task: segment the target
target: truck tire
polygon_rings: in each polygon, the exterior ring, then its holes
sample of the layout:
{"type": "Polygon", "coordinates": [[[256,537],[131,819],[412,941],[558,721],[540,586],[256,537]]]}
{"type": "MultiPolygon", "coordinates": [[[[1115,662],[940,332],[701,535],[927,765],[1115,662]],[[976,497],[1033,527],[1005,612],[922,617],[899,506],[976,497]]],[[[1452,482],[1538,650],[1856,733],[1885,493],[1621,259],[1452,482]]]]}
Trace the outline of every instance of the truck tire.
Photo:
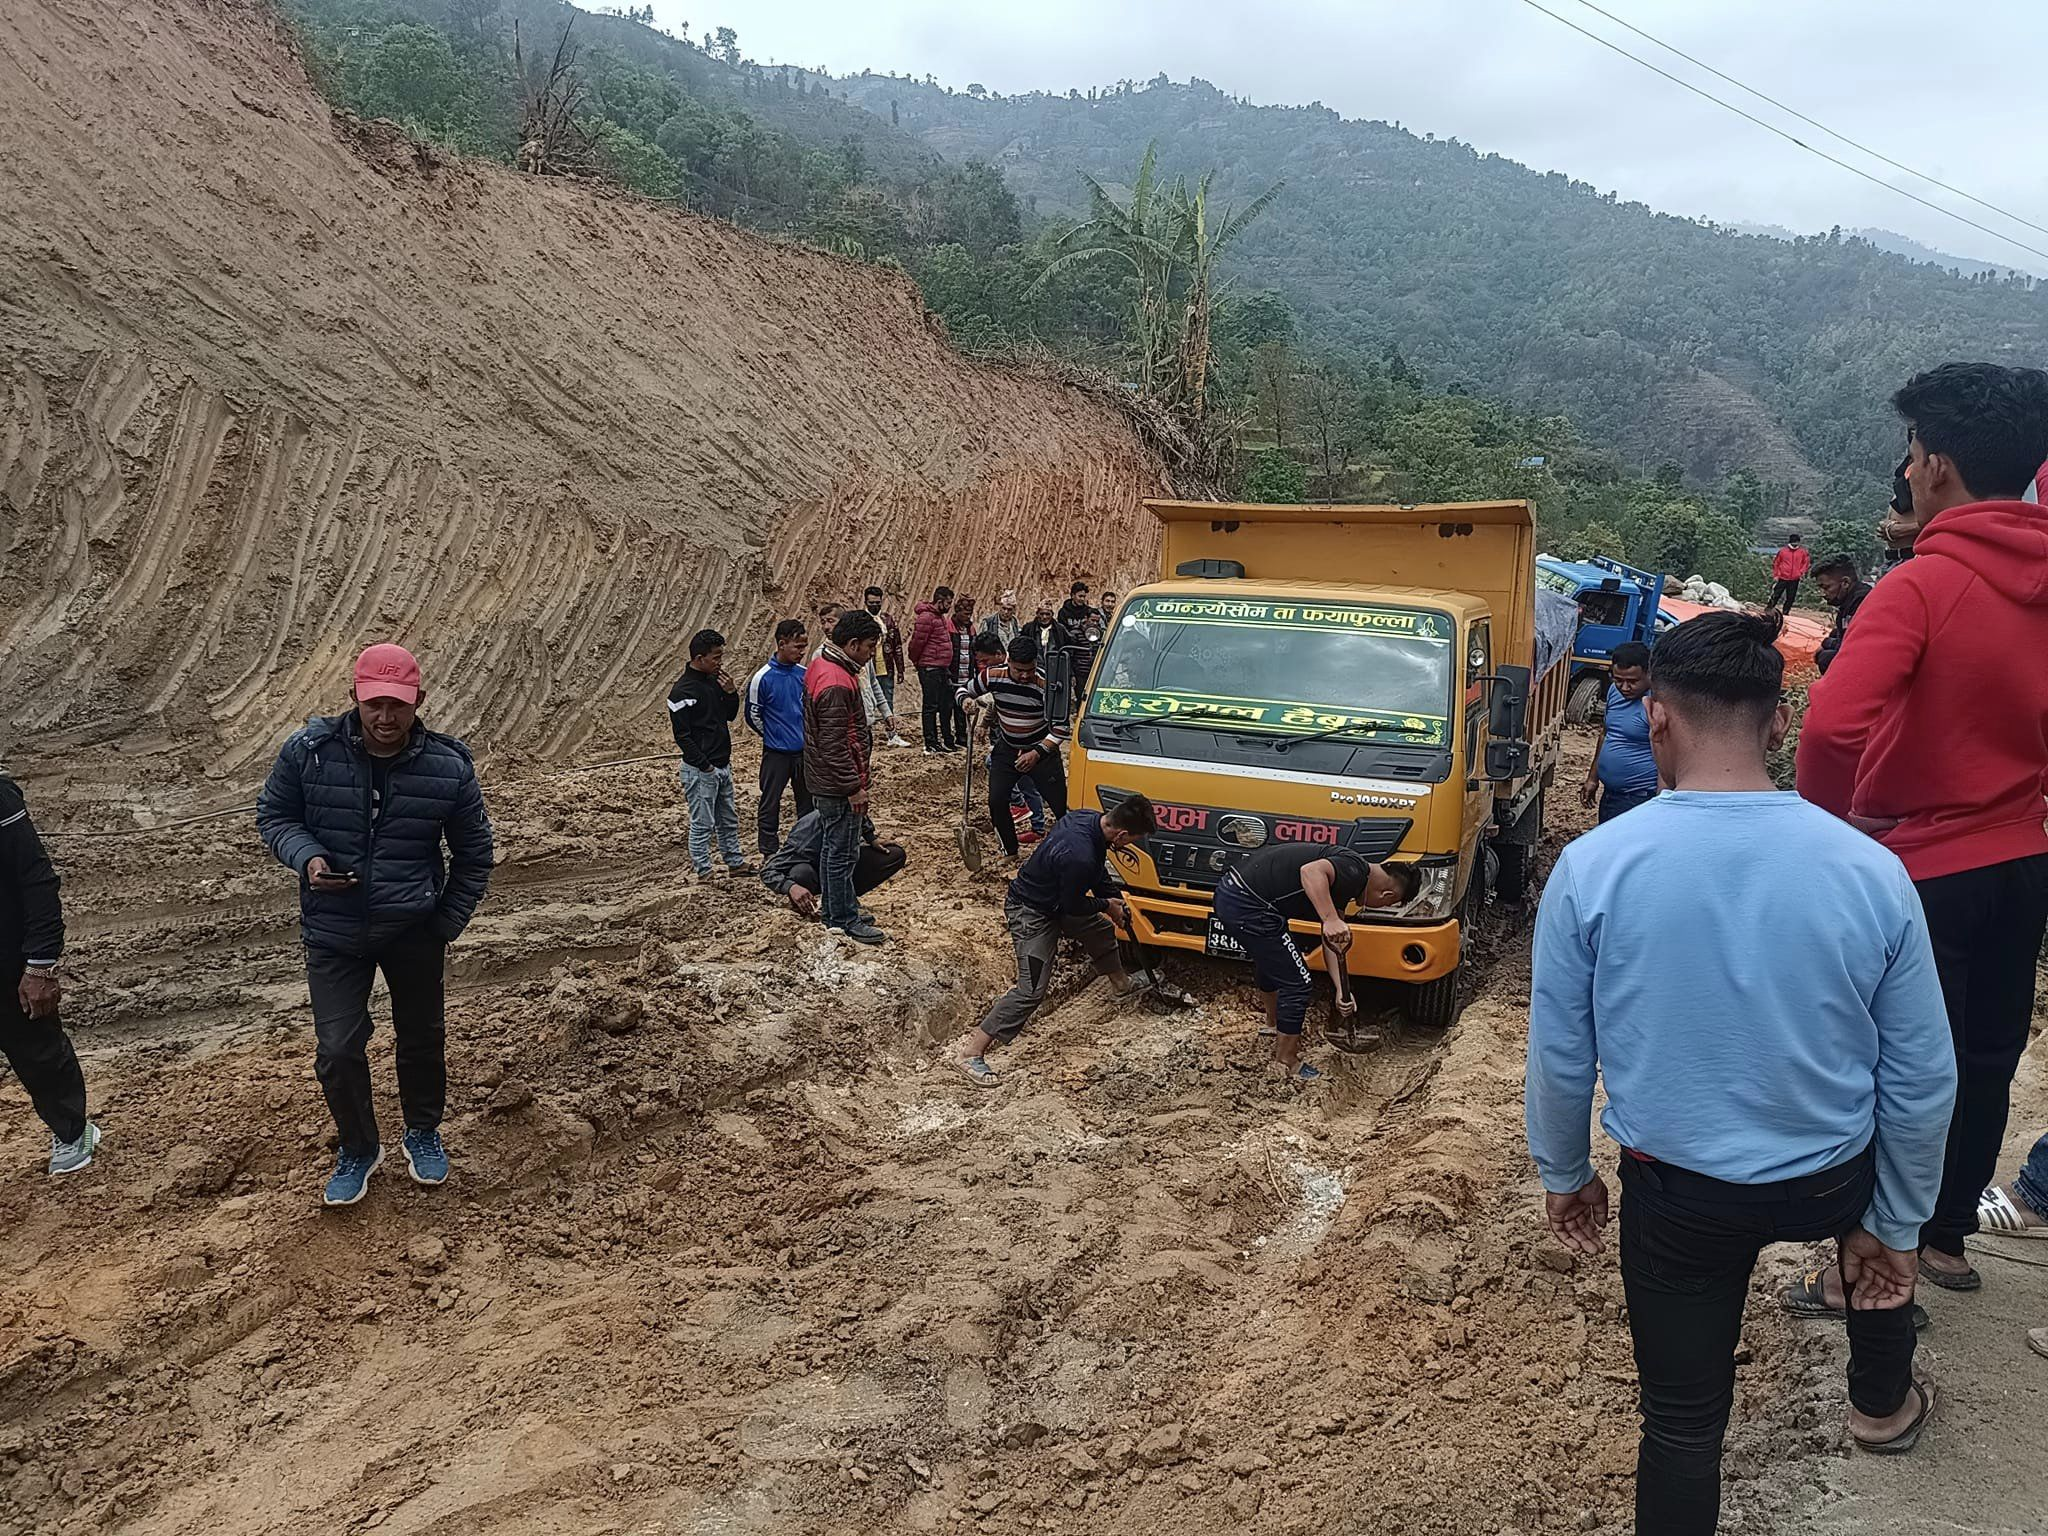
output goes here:
{"type": "MultiPolygon", "coordinates": [[[[1461,1011],[1460,983],[1466,971],[1464,959],[1464,936],[1461,932],[1461,953],[1459,962],[1450,973],[1434,980],[1409,986],[1404,1008],[1409,1021],[1416,1029],[1441,1032],[1455,1023],[1461,1011]]],[[[1458,914],[1463,928],[1475,927],[1485,906],[1489,871],[1505,866],[1483,845],[1458,914]]]]}
{"type": "Polygon", "coordinates": [[[1514,828],[1493,843],[1499,862],[1494,885],[1495,894],[1502,901],[1520,903],[1528,894],[1536,843],[1540,840],[1544,812],[1545,794],[1539,791],[1514,828]]]}
{"type": "Polygon", "coordinates": [[[1416,1029],[1440,1033],[1454,1024],[1459,1014],[1458,985],[1463,967],[1462,963],[1450,973],[1431,981],[1410,986],[1404,1010],[1410,1024],[1416,1029]]]}
{"type": "Polygon", "coordinates": [[[1565,711],[1567,723],[1578,725],[1589,724],[1600,711],[1606,688],[1606,678],[1597,672],[1589,672],[1574,680],[1569,693],[1565,711]]]}

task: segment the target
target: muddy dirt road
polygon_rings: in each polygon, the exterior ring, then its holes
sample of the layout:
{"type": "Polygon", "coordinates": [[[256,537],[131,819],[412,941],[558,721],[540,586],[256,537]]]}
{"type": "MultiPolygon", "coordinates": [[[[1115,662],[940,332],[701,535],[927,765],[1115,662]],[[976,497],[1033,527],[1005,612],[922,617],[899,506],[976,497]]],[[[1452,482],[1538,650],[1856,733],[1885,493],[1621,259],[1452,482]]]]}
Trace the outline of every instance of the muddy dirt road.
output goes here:
{"type": "MultiPolygon", "coordinates": [[[[903,752],[884,759],[885,800],[934,810],[889,826],[911,846],[910,871],[871,901],[895,943],[858,954],[801,922],[754,880],[690,882],[679,793],[660,764],[486,785],[506,855],[480,919],[452,956],[450,1186],[427,1193],[387,1165],[362,1207],[319,1211],[328,1125],[313,1079],[290,884],[238,821],[137,838],[54,840],[68,880],[79,1033],[108,1136],[105,1160],[75,1184],[49,1186],[19,1089],[0,1095],[0,1532],[676,1533],[1021,1530],[1479,1533],[1623,1530],[1633,1461],[1632,1375],[1612,1261],[1578,1267],[1542,1242],[1519,1130],[1527,923],[1505,911],[1488,922],[1486,985],[1455,1031],[1334,1059],[1330,1086],[1299,1096],[1261,1076],[1251,995],[1238,973],[1192,967],[1176,974],[1203,999],[1190,1014],[1127,1012],[1073,971],[988,1093],[934,1063],[933,1050],[1005,983],[997,878],[966,881],[949,849],[947,769],[903,752]]],[[[1761,1479],[1767,1443],[1827,1461],[1841,1453],[1828,1399],[1782,1401],[1786,1377],[1826,1385],[1830,1343],[1755,1309],[1730,1530],[1775,1530],[1811,1493],[1761,1479]]],[[[386,1033],[376,1056],[387,1133],[396,1122],[386,1033]]]]}

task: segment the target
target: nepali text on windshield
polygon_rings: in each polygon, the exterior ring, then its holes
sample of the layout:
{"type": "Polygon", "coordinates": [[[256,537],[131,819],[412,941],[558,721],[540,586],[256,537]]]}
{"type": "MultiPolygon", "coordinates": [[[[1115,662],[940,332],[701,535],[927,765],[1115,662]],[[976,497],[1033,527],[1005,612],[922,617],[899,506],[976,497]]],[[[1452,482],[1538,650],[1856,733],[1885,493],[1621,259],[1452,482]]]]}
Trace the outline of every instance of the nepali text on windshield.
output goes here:
{"type": "Polygon", "coordinates": [[[1134,598],[1120,618],[1090,695],[1089,713],[1098,718],[1161,720],[1178,717],[1186,723],[1292,736],[1318,733],[1439,746],[1447,740],[1454,627],[1448,615],[1431,611],[1339,602],[1161,596],[1134,598]]]}

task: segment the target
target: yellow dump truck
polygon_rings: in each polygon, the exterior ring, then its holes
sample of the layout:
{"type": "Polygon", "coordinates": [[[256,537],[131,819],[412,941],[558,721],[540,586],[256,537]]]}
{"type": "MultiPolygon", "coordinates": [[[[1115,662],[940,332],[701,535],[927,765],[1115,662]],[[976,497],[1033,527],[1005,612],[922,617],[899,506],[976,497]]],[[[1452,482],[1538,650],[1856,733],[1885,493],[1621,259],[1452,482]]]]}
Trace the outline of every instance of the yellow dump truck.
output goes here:
{"type": "MultiPolygon", "coordinates": [[[[1536,586],[1533,514],[1527,502],[1411,506],[1259,506],[1153,501],[1146,506],[1163,525],[1161,580],[1132,591],[1113,614],[1088,685],[1070,766],[1075,804],[1107,808],[1138,792],[1156,804],[1159,829],[1122,868],[1136,944],[1231,956],[1235,948],[1210,915],[1215,885],[1238,858],[1272,841],[1349,848],[1371,860],[1410,859],[1423,871],[1421,895],[1404,910],[1354,915],[1348,972],[1408,983],[1407,1010],[1417,1024],[1443,1028],[1456,1017],[1464,927],[1481,911],[1490,884],[1512,900],[1522,896],[1561,736],[1575,611],[1536,586]]],[[[1294,924],[1319,947],[1315,924],[1294,924]]]]}

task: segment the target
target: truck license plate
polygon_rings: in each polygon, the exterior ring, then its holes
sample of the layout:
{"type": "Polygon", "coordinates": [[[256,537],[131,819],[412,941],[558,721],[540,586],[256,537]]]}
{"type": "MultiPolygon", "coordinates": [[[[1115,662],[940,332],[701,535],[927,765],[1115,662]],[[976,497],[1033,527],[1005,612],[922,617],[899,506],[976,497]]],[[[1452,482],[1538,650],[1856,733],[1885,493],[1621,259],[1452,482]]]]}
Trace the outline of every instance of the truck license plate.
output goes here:
{"type": "Polygon", "coordinates": [[[1225,929],[1220,918],[1212,913],[1208,920],[1205,950],[1209,956],[1241,960],[1248,958],[1246,951],[1225,929]]]}

